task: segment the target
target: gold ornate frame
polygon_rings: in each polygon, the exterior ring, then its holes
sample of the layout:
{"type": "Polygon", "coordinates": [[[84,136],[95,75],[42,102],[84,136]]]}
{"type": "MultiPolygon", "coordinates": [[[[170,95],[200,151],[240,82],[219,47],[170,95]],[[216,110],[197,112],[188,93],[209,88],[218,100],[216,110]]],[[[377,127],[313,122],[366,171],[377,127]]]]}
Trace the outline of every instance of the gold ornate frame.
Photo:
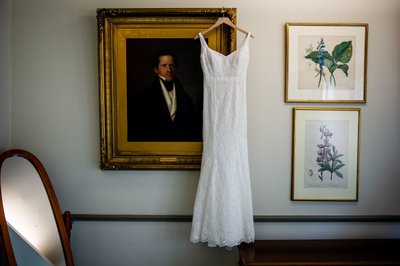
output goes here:
{"type": "MultiPolygon", "coordinates": [[[[98,51],[100,114],[100,166],[101,170],[138,169],[199,169],[201,161],[202,142],[154,142],[128,141],[127,134],[127,74],[126,39],[132,39],[187,39],[196,42],[200,40],[194,40],[196,34],[213,25],[218,18],[222,16],[228,17],[236,24],[236,8],[160,8],[156,9],[143,8],[139,9],[97,9],[98,35],[98,51]]],[[[236,48],[236,33],[231,28],[223,26],[215,29],[207,34],[209,47],[224,54],[228,54],[236,48]]]]}

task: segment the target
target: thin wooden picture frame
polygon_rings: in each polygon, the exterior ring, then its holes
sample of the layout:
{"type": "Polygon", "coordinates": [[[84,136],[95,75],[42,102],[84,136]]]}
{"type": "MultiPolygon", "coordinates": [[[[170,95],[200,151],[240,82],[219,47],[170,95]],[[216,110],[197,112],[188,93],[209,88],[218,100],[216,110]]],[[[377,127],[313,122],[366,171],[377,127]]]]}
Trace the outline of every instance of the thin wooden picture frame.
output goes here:
{"type": "Polygon", "coordinates": [[[367,69],[368,31],[369,25],[366,23],[285,23],[285,102],[315,102],[319,103],[334,102],[363,103],[367,102],[367,69]]]}
{"type": "MultiPolygon", "coordinates": [[[[128,110],[139,91],[146,86],[146,77],[154,75],[150,62],[150,54],[155,54],[158,45],[172,47],[180,61],[180,76],[182,83],[186,82],[185,91],[191,96],[201,116],[202,110],[202,74],[200,64],[200,45],[199,40],[194,40],[195,36],[215,23],[219,17],[228,17],[236,24],[236,8],[131,8],[127,9],[97,9],[98,33],[100,119],[100,169],[105,170],[165,169],[199,169],[201,164],[202,146],[202,140],[176,139],[172,141],[162,139],[152,140],[129,138],[131,132],[135,131],[135,123],[128,121],[128,110]]],[[[228,54],[236,48],[236,33],[231,27],[221,26],[208,33],[206,37],[209,47],[223,54],[228,54]]]]}
{"type": "Polygon", "coordinates": [[[358,201],[359,149],[360,108],[336,108],[293,107],[292,170],[291,200],[298,201],[358,201]]]}

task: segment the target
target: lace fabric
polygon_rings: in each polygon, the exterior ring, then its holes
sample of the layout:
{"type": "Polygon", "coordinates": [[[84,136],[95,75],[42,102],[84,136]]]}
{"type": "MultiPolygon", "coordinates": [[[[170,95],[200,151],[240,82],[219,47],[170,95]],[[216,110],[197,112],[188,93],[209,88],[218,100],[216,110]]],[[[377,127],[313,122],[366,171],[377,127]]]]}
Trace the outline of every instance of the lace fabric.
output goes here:
{"type": "Polygon", "coordinates": [[[192,229],[190,238],[192,242],[207,242],[210,247],[218,246],[230,248],[238,245],[242,242],[254,242],[254,227],[250,177],[248,159],[247,128],[246,83],[247,69],[249,58],[249,49],[248,45],[250,34],[247,35],[242,44],[237,50],[226,56],[208,47],[205,38],[200,33],[201,51],[201,62],[204,78],[203,138],[203,152],[200,176],[193,213],[192,229]]]}

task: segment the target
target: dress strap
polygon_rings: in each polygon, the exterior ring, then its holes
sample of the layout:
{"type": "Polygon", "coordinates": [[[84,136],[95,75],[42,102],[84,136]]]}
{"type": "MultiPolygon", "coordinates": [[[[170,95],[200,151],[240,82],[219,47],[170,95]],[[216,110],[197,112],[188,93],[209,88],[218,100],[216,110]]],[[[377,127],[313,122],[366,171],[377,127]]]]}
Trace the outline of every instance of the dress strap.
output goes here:
{"type": "Polygon", "coordinates": [[[209,48],[207,43],[202,33],[201,32],[198,34],[201,44],[202,48],[209,48]]]}

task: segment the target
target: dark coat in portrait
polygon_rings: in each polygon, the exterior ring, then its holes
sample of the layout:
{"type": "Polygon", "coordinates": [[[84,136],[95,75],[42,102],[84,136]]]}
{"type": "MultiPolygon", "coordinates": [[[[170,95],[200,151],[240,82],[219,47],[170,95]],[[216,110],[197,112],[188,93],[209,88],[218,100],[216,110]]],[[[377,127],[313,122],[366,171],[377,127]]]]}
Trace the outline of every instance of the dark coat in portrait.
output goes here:
{"type": "Polygon", "coordinates": [[[195,107],[193,102],[189,95],[185,92],[183,87],[179,80],[175,78],[175,84],[177,108],[174,121],[172,120],[164,97],[158,77],[155,77],[150,87],[132,99],[128,99],[128,141],[202,141],[202,121],[201,116],[195,107]]]}

